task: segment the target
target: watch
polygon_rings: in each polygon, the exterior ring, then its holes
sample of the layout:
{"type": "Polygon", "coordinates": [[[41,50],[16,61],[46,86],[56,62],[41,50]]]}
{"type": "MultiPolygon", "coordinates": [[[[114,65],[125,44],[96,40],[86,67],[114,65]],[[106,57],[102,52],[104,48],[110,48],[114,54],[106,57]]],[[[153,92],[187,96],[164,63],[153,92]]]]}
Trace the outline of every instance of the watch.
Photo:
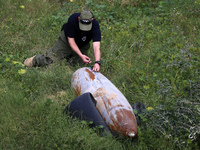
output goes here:
{"type": "Polygon", "coordinates": [[[101,62],[99,61],[95,61],[95,63],[99,63],[97,64],[101,65],[101,62]]]}

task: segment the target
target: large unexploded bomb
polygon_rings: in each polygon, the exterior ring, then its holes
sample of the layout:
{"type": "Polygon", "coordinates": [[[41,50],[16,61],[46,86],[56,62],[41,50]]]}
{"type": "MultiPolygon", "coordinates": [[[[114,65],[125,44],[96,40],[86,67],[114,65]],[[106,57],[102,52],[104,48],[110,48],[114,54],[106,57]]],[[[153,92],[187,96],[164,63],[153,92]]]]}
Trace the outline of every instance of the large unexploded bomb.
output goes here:
{"type": "Polygon", "coordinates": [[[79,96],[85,93],[90,92],[93,96],[96,101],[96,108],[112,132],[124,135],[128,137],[135,137],[137,134],[137,122],[131,106],[123,94],[108,80],[105,76],[98,72],[92,72],[90,68],[85,67],[79,69],[73,74],[72,81],[72,87],[75,93],[79,96]]]}

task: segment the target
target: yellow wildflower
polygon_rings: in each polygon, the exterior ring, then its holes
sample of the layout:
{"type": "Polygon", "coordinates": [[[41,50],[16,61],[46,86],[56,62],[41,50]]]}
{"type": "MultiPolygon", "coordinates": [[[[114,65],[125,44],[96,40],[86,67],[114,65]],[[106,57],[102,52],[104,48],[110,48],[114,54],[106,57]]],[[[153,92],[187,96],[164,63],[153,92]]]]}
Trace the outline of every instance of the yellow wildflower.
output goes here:
{"type": "Polygon", "coordinates": [[[23,5],[21,5],[20,8],[24,9],[26,7],[23,5]]]}
{"type": "Polygon", "coordinates": [[[70,0],[70,2],[73,2],[73,0],[70,0]]]}
{"type": "Polygon", "coordinates": [[[14,64],[14,65],[19,63],[20,62],[14,61],[11,62],[14,64]]]}
{"type": "Polygon", "coordinates": [[[26,72],[26,70],[25,69],[22,69],[18,70],[18,73],[21,74],[25,74],[26,72]]]}
{"type": "Polygon", "coordinates": [[[22,66],[22,67],[26,66],[20,62],[16,61],[12,61],[12,62],[14,65],[18,64],[22,66]]]}
{"type": "Polygon", "coordinates": [[[11,61],[9,60],[11,59],[7,57],[5,60],[7,62],[11,61]]]}
{"type": "Polygon", "coordinates": [[[152,107],[148,107],[147,110],[149,111],[155,109],[152,107]]]}

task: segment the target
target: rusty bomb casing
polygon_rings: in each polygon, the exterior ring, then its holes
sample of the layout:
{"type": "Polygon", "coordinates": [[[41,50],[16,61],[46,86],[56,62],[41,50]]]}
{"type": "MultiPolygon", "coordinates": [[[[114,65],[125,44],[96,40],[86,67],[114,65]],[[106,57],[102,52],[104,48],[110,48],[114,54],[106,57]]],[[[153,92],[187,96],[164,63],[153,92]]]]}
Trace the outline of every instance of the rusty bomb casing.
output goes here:
{"type": "Polygon", "coordinates": [[[137,122],[131,106],[123,94],[108,80],[105,76],[98,72],[93,72],[90,68],[86,67],[78,69],[73,75],[72,80],[72,87],[74,91],[77,95],[78,96],[87,92],[90,92],[93,96],[94,98],[97,102],[96,107],[102,117],[112,132],[121,134],[126,136],[127,137],[135,137],[137,134],[137,122]]]}

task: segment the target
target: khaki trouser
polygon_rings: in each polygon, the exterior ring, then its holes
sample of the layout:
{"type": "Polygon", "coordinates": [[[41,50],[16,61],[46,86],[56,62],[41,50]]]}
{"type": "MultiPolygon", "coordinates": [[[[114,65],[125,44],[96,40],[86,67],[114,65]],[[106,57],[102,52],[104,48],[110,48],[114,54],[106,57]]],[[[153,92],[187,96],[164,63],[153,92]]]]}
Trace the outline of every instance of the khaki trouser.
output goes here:
{"type": "MultiPolygon", "coordinates": [[[[33,66],[36,67],[40,67],[46,66],[53,63],[54,61],[58,60],[67,59],[68,62],[73,63],[83,63],[82,59],[73,51],[69,45],[68,41],[65,36],[64,31],[63,29],[58,39],[53,48],[49,49],[46,53],[46,55],[37,54],[33,59],[33,66]]],[[[88,49],[90,48],[90,44],[89,43],[83,47],[80,48],[81,52],[85,55],[89,54],[88,53],[88,49]]]]}

